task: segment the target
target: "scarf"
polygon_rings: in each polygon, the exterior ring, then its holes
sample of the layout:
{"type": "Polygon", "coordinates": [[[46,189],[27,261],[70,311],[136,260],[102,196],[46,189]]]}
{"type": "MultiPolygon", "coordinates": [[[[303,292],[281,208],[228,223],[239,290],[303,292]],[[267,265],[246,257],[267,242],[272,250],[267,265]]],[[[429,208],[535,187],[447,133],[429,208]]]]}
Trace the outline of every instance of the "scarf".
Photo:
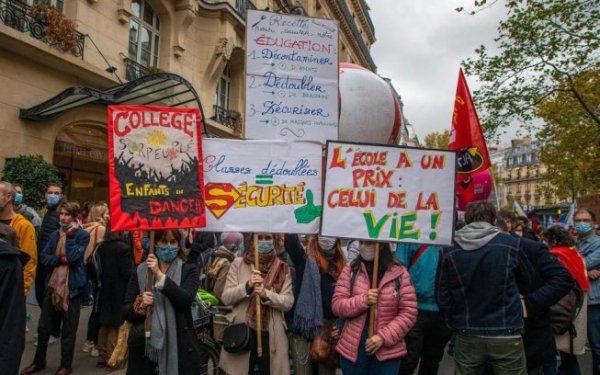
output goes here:
{"type": "MultiPolygon", "coordinates": [[[[177,335],[175,311],[169,299],[161,292],[155,290],[153,307],[151,337],[146,343],[146,356],[151,360],[158,363],[159,375],[178,375],[178,354],[177,335]]],[[[178,285],[181,283],[182,263],[181,258],[177,257],[170,265],[166,273],[167,277],[178,285]]],[[[137,269],[137,273],[139,288],[142,291],[146,290],[146,282],[148,270],[145,262],[139,265],[137,269]]]]}
{"type": "MultiPolygon", "coordinates": [[[[281,291],[289,270],[288,266],[278,258],[275,250],[274,250],[266,254],[259,254],[259,269],[263,277],[265,290],[272,290],[277,293],[281,291]]],[[[246,322],[252,329],[256,330],[256,303],[249,303],[249,304],[246,314],[246,322]]],[[[261,309],[261,320],[263,323],[263,331],[268,331],[267,323],[269,319],[271,307],[263,305],[261,309]]],[[[244,253],[243,261],[253,267],[254,263],[254,251],[249,250],[244,253]]]]}
{"type": "Polygon", "coordinates": [[[575,247],[557,246],[550,249],[550,253],[558,257],[558,259],[576,281],[581,289],[586,293],[590,288],[590,284],[587,275],[585,263],[575,247]]]}
{"type": "Polygon", "coordinates": [[[305,265],[302,282],[294,313],[292,326],[295,331],[300,333],[304,337],[308,339],[312,339],[318,331],[322,328],[324,323],[323,318],[323,311],[321,289],[321,277],[317,263],[313,256],[308,256],[305,265]]]}
{"type": "MultiPolygon", "coordinates": [[[[69,275],[69,265],[60,265],[60,264],[54,268],[48,283],[48,287],[52,289],[52,303],[57,310],[67,312],[69,304],[69,287],[68,283],[69,275]]],[[[59,237],[55,249],[55,255],[59,257],[66,255],[66,234],[59,230],[58,233],[59,237]]]]}

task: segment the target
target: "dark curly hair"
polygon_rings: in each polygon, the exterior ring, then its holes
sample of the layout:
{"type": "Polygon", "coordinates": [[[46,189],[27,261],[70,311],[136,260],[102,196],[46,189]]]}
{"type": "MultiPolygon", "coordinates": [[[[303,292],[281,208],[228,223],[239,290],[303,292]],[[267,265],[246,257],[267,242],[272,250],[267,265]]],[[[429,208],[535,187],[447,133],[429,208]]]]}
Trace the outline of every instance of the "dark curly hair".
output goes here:
{"type": "Polygon", "coordinates": [[[568,230],[560,226],[552,226],[544,231],[542,234],[542,238],[551,246],[567,246],[571,247],[575,245],[575,240],[568,230]]]}

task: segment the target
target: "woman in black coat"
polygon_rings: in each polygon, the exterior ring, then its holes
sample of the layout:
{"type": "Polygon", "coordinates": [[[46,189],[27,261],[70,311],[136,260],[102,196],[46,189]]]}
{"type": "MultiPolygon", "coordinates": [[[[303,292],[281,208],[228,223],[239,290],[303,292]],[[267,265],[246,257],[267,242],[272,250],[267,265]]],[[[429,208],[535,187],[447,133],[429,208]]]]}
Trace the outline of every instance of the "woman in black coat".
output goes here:
{"type": "Polygon", "coordinates": [[[129,280],[124,305],[124,318],[134,324],[129,335],[129,357],[127,375],[139,375],[153,374],[157,366],[160,375],[194,375],[200,372],[201,364],[199,348],[192,319],[191,308],[199,283],[199,275],[195,265],[184,263],[181,257],[181,233],[176,230],[155,231],[155,255],[149,255],[145,263],[140,264],[129,280]],[[151,337],[147,343],[144,336],[145,311],[149,305],[153,305],[151,337]],[[153,291],[145,291],[148,272],[153,272],[155,282],[153,291]]]}
{"type": "Polygon", "coordinates": [[[107,362],[111,355],[117,341],[119,328],[123,321],[122,308],[126,290],[133,268],[133,259],[131,246],[124,239],[123,232],[113,232],[107,227],[105,239],[97,248],[94,261],[98,260],[100,265],[99,286],[98,296],[96,305],[99,325],[98,341],[99,353],[97,367],[107,366],[107,362]]]}

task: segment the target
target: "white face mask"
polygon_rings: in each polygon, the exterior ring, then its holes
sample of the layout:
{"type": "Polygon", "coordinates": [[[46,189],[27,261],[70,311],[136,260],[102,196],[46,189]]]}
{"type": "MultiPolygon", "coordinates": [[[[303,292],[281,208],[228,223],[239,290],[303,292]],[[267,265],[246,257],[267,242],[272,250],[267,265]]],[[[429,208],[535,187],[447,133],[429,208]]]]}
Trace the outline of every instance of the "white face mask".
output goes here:
{"type": "Polygon", "coordinates": [[[375,249],[375,245],[373,244],[367,244],[361,243],[359,247],[359,253],[362,259],[366,261],[373,261],[374,257],[375,249]]]}
{"type": "Polygon", "coordinates": [[[320,236],[318,238],[318,244],[320,249],[325,250],[332,250],[335,245],[337,239],[336,238],[320,236]]]}

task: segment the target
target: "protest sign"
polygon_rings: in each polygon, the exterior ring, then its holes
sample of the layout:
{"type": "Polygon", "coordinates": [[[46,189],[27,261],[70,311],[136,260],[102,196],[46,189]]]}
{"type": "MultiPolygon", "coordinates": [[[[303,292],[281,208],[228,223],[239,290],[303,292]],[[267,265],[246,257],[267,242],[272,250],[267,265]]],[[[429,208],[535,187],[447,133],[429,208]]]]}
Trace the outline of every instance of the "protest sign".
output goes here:
{"type": "Polygon", "coordinates": [[[251,141],[246,141],[219,139],[206,139],[203,141],[206,208],[208,212],[206,230],[251,232],[258,231],[280,233],[318,233],[321,211],[322,146],[315,142],[251,141]]]}
{"type": "Polygon", "coordinates": [[[262,11],[248,10],[246,25],[246,50],[247,54],[246,77],[246,138],[259,139],[311,140],[322,142],[338,139],[338,21],[303,17],[295,15],[270,13],[262,11]]]}
{"type": "Polygon", "coordinates": [[[325,180],[321,234],[328,236],[386,241],[446,245],[451,244],[453,231],[455,192],[455,153],[449,151],[421,149],[392,146],[335,142],[328,142],[325,172],[325,180]]]}
{"type": "Polygon", "coordinates": [[[202,164],[200,114],[199,109],[151,106],[121,105],[123,106],[108,106],[109,180],[111,225],[111,230],[147,230],[175,228],[200,227],[205,226],[205,211],[202,190],[203,183],[202,164]]]}

